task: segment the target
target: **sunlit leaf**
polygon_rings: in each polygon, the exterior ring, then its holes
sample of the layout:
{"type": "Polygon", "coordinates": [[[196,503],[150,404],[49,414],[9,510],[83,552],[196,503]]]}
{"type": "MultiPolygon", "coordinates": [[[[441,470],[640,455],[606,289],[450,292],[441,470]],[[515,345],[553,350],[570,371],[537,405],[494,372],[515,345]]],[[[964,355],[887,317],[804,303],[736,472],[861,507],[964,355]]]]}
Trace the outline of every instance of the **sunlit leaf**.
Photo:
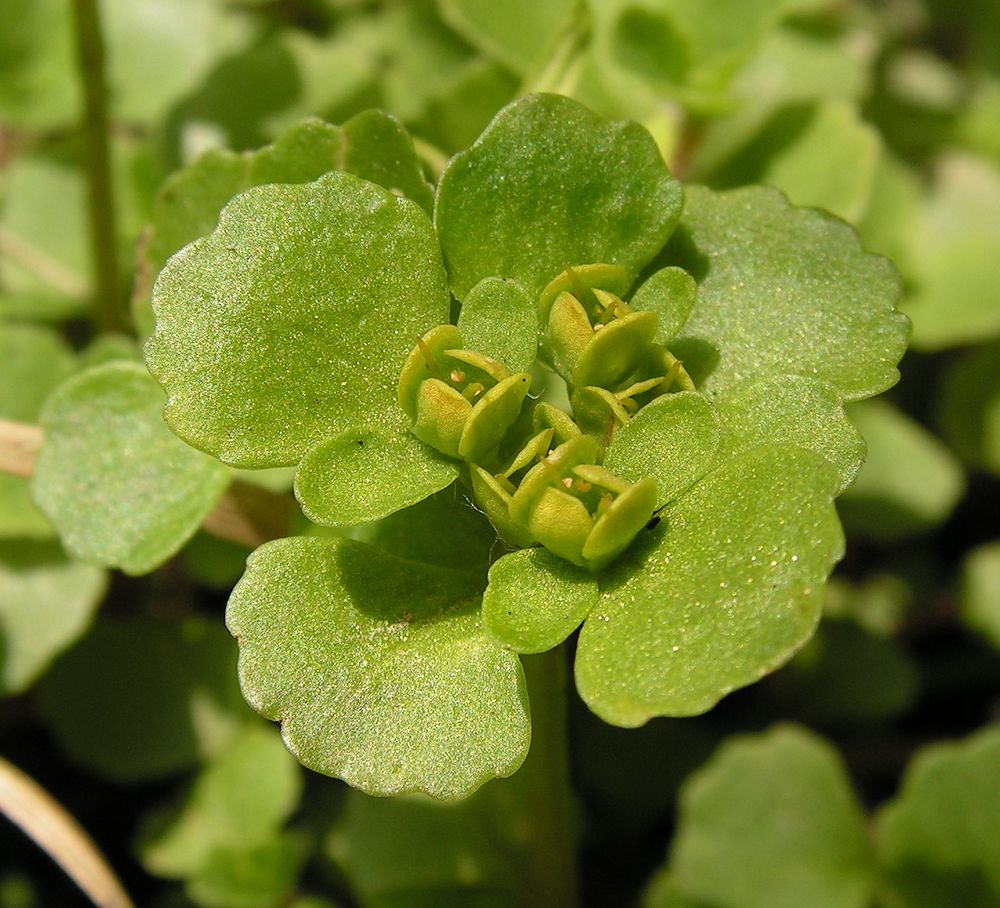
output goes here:
{"type": "Polygon", "coordinates": [[[779,193],[758,186],[721,193],[699,188],[689,189],[682,224],[668,250],[668,258],[689,270],[699,281],[698,300],[685,327],[670,348],[682,358],[700,390],[713,395],[766,374],[795,374],[827,382],[846,400],[868,397],[894,384],[898,377],[896,365],[905,347],[908,323],[893,308],[898,291],[898,278],[888,261],[864,253],[855,234],[843,223],[817,211],[793,209],[779,193]]]}
{"type": "Polygon", "coordinates": [[[535,294],[568,265],[605,262],[622,266],[633,275],[657,253],[671,233],[681,209],[681,186],[669,176],[651,136],[634,123],[606,121],[568,98],[554,95],[530,95],[504,108],[470,149],[454,157],[440,180],[435,215],[454,294],[462,300],[480,279],[491,276],[513,278],[535,294]]]}
{"type": "Polygon", "coordinates": [[[341,778],[366,792],[383,795],[418,790],[446,800],[467,795],[488,779],[511,774],[525,757],[529,733],[523,679],[517,658],[495,646],[480,630],[476,584],[467,574],[396,559],[370,546],[348,541],[300,538],[275,541],[257,550],[230,600],[226,622],[241,644],[240,675],[245,696],[264,717],[282,721],[285,742],[305,766],[341,778]]]}
{"type": "Polygon", "coordinates": [[[514,281],[485,277],[469,293],[463,302],[457,325],[461,333],[465,348],[491,357],[503,363],[513,373],[529,370],[536,360],[539,326],[536,300],[514,281]]]}
{"type": "Polygon", "coordinates": [[[379,519],[419,501],[451,484],[459,476],[457,463],[420,442],[400,420],[400,424],[382,429],[349,431],[335,436],[312,449],[304,458],[296,475],[295,488],[297,497],[308,517],[321,524],[338,527],[348,527],[379,519]]]}
{"type": "Polygon", "coordinates": [[[305,185],[271,185],[251,188],[228,204],[214,233],[184,248],[161,273],[153,293],[158,327],[147,345],[147,362],[169,394],[165,418],[181,437],[235,465],[263,467],[296,463],[310,448],[342,431],[385,424],[386,414],[394,414],[399,369],[416,336],[447,319],[448,300],[439,250],[429,221],[418,206],[354,176],[337,172],[305,185]]]}
{"type": "Polygon", "coordinates": [[[661,512],[661,523],[640,537],[601,579],[601,597],[585,623],[579,639],[576,668],[577,689],[593,711],[610,723],[633,728],[658,715],[688,715],[703,712],[733,689],[749,684],[783,664],[812,634],[819,619],[823,581],[843,551],[843,537],[831,501],[838,482],[834,469],[816,454],[797,448],[762,447],[738,455],[713,471],[661,512]]]}
{"type": "Polygon", "coordinates": [[[775,377],[764,377],[719,398],[717,407],[724,430],[722,448],[727,451],[734,452],[765,444],[783,443],[810,449],[823,456],[837,469],[841,479],[841,492],[853,482],[864,461],[866,450],[865,441],[845,414],[840,395],[830,385],[800,376],[787,375],[775,377]]]}
{"type": "Polygon", "coordinates": [[[494,563],[489,572],[489,584],[483,596],[483,624],[489,634],[501,645],[516,652],[533,653],[542,652],[559,644],[577,628],[597,601],[597,584],[592,575],[543,548],[527,548],[508,554],[494,563]]]}
{"type": "Polygon", "coordinates": [[[720,430],[718,418],[704,397],[695,392],[682,392],[663,396],[641,409],[638,414],[617,432],[607,450],[604,463],[608,470],[621,478],[634,483],[650,475],[657,481],[657,507],[672,500],[708,471],[715,461],[719,444],[720,430]]]}

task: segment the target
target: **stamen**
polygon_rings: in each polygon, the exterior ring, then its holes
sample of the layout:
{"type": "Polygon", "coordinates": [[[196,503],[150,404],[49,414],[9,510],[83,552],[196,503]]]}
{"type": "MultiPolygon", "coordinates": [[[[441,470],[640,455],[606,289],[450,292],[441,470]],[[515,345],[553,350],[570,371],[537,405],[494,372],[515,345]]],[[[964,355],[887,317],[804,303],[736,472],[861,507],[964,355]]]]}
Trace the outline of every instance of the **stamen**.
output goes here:
{"type": "Polygon", "coordinates": [[[451,371],[450,376],[451,381],[457,384],[463,382],[465,379],[465,373],[460,370],[456,369],[451,371]]]}
{"type": "Polygon", "coordinates": [[[418,336],[416,339],[416,345],[420,350],[425,362],[426,368],[433,373],[439,367],[436,359],[430,347],[424,342],[423,338],[418,336]]]}

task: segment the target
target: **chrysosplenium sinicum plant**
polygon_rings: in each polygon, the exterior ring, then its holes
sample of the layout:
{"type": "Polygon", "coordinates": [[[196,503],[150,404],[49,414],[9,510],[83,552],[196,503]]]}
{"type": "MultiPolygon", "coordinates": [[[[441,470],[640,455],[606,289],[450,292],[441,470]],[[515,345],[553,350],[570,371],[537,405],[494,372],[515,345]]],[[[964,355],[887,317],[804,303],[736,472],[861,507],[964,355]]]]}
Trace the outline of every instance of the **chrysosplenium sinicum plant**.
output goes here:
{"type": "MultiPolygon", "coordinates": [[[[864,253],[850,227],[818,211],[794,209],[778,192],[759,187],[724,193],[680,186],[668,173],[650,136],[637,124],[605,121],[567,98],[536,94],[505,107],[473,146],[450,161],[433,194],[399,125],[374,112],[338,128],[306,123],[263,152],[240,158],[231,201],[211,234],[190,244],[166,263],[154,289],[155,331],[146,349],[149,368],[167,392],[166,420],[179,437],[229,464],[252,468],[297,464],[295,494],[311,521],[349,534],[310,533],[265,544],[253,554],[228,606],[228,626],[239,641],[243,692],[258,711],[282,723],[286,741],[304,764],[378,795],[415,790],[453,798],[517,769],[530,743],[529,707],[519,656],[555,648],[577,629],[576,686],[590,708],[610,723],[634,727],[654,716],[695,714],[785,662],[811,635],[819,618],[823,584],[844,546],[832,499],[853,480],[865,448],[841,406],[890,387],[905,344],[906,320],[895,312],[896,278],[888,262],[864,253]]],[[[172,188],[178,208],[185,206],[183,182],[172,188]]]]}

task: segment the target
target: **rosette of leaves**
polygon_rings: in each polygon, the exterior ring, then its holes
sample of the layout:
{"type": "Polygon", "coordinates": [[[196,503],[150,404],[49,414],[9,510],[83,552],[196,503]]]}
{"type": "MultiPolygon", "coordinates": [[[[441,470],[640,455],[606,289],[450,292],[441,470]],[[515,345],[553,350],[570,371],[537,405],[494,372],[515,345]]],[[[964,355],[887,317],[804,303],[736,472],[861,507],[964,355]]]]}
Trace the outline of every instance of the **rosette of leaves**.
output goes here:
{"type": "Polygon", "coordinates": [[[298,465],[295,493],[308,517],[357,537],[278,539],[255,552],[229,603],[227,621],[239,644],[243,694],[262,715],[282,722],[286,742],[303,763],[376,795],[418,790],[442,798],[463,797],[489,778],[515,772],[529,745],[529,706],[517,653],[550,650],[584,622],[577,653],[576,686],[593,711],[612,723],[633,727],[653,716],[695,714],[782,664],[811,636],[819,617],[824,580],[842,553],[842,534],[831,502],[861,467],[864,444],[843,413],[843,402],[875,395],[895,382],[907,324],[894,310],[898,279],[888,262],[864,253],[850,227],[820,212],[795,209],[776,191],[753,187],[728,193],[682,189],[667,171],[651,137],[638,124],[606,121],[568,98],[534,94],[505,107],[473,145],[450,161],[437,186],[432,220],[416,202],[351,174],[332,171],[312,183],[253,187],[228,203],[213,233],[190,244],[168,262],[153,288],[154,330],[146,360],[167,393],[166,421],[186,441],[234,466],[298,465]],[[504,551],[485,521],[472,514],[459,476],[462,466],[417,439],[395,394],[400,370],[417,337],[447,322],[453,298],[463,305],[457,326],[466,345],[499,361],[512,373],[532,370],[540,336],[537,296],[567,265],[613,265],[621,284],[609,289],[637,310],[657,313],[657,343],[683,361],[695,389],[661,396],[619,427],[604,454],[604,466],[628,482],[656,479],[659,514],[616,561],[594,574],[535,547],[504,551]]]}

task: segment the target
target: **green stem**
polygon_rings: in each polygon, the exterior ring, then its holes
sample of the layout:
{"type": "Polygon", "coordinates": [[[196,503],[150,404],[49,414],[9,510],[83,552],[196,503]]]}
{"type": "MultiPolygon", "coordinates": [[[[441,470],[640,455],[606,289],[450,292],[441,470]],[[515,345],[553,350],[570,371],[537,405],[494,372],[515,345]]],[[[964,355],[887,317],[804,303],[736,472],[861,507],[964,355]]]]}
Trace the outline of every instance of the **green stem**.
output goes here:
{"type": "Polygon", "coordinates": [[[530,754],[518,775],[526,801],[530,806],[531,839],[534,845],[529,866],[525,867],[525,904],[558,908],[570,908],[578,903],[575,851],[576,835],[572,794],[569,777],[566,690],[566,671],[564,646],[543,654],[522,657],[528,688],[532,718],[532,738],[530,754]]]}
{"type": "Polygon", "coordinates": [[[106,331],[127,329],[127,318],[119,288],[116,229],[110,159],[104,46],[97,0],[74,0],[78,61],[84,93],[84,116],[83,129],[86,147],[89,214],[94,271],[95,317],[98,328],[106,331]]]}
{"type": "Polygon", "coordinates": [[[548,92],[571,95],[578,82],[583,63],[583,57],[590,28],[589,15],[583,3],[577,5],[572,16],[552,48],[542,56],[541,61],[522,81],[518,94],[523,95],[538,92],[548,92]]]}

